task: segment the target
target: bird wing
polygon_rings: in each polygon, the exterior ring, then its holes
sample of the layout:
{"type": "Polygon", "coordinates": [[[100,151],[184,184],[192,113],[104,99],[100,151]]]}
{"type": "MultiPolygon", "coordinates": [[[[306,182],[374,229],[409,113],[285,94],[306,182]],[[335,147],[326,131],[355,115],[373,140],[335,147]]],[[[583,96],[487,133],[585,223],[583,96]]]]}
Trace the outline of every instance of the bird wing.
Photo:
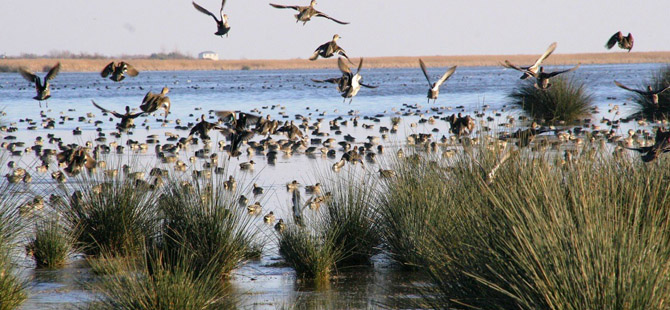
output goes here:
{"type": "Polygon", "coordinates": [[[608,49],[610,49],[616,45],[623,36],[621,32],[620,31],[612,35],[608,41],[605,46],[608,49]]]}
{"type": "Polygon", "coordinates": [[[319,11],[316,11],[316,12],[315,16],[322,17],[329,19],[337,23],[342,24],[349,24],[349,22],[344,22],[331,17],[326,14],[319,11]]]}
{"type": "Polygon", "coordinates": [[[626,149],[636,151],[640,153],[646,153],[652,150],[653,146],[649,146],[647,147],[633,148],[627,147],[623,147],[626,149]]]}
{"type": "Polygon", "coordinates": [[[536,67],[538,67],[545,59],[551,55],[556,48],[557,47],[557,43],[555,42],[553,42],[548,48],[545,52],[545,53],[540,56],[535,63],[531,68],[536,67]]]}
{"type": "Polygon", "coordinates": [[[504,67],[517,70],[522,72],[526,72],[526,70],[518,66],[513,64],[507,60],[505,60],[502,64],[504,67]]]}
{"type": "Polygon", "coordinates": [[[55,65],[55,66],[51,68],[45,77],[45,83],[53,79],[57,76],[61,69],[61,64],[60,62],[55,65]]]}
{"type": "Polygon", "coordinates": [[[576,66],[569,69],[558,71],[552,72],[548,74],[549,79],[550,78],[555,76],[561,74],[569,72],[574,71],[579,68],[580,64],[576,65],[576,66]]]}
{"type": "Polygon", "coordinates": [[[20,68],[19,69],[19,73],[28,81],[32,83],[35,83],[38,77],[34,74],[26,70],[26,69],[22,67],[20,68]]]}
{"type": "Polygon", "coordinates": [[[659,90],[653,92],[652,94],[659,94],[669,89],[670,89],[670,85],[667,86],[659,90]]]}
{"type": "Polygon", "coordinates": [[[375,89],[373,88],[378,88],[378,86],[374,86],[361,83],[358,83],[362,86],[368,88],[375,89]]]}
{"type": "Polygon", "coordinates": [[[360,58],[359,64],[357,69],[357,73],[355,74],[359,74],[362,68],[363,62],[363,58],[360,58]]]}
{"type": "Polygon", "coordinates": [[[125,66],[125,73],[133,77],[137,76],[139,73],[139,71],[137,70],[131,65],[125,62],[121,62],[120,64],[124,66],[125,66]]]}
{"type": "Polygon", "coordinates": [[[634,43],[634,39],[631,33],[628,33],[628,36],[626,37],[629,42],[630,46],[628,47],[630,47],[629,52],[633,47],[634,43]]]}
{"type": "Polygon", "coordinates": [[[275,8],[284,9],[290,9],[299,10],[299,6],[289,6],[281,5],[270,3],[271,6],[275,8]]]}
{"type": "Polygon", "coordinates": [[[138,117],[145,113],[144,111],[141,112],[127,115],[126,117],[129,118],[133,119],[138,117]]]}
{"type": "Polygon", "coordinates": [[[428,82],[430,88],[431,86],[432,88],[432,84],[429,77],[425,64],[420,58],[419,60],[420,66],[424,75],[428,82]]]}
{"type": "Polygon", "coordinates": [[[347,75],[351,75],[352,73],[350,69],[342,59],[343,58],[338,58],[338,67],[343,74],[347,75]]]}
{"type": "Polygon", "coordinates": [[[310,79],[314,82],[319,83],[328,83],[339,84],[341,79],[342,78],[331,78],[329,79],[324,80],[310,79]]]}
{"type": "Polygon", "coordinates": [[[442,85],[446,80],[450,78],[450,77],[455,71],[457,67],[458,66],[454,66],[449,69],[445,73],[436,83],[436,85],[442,85]]]}
{"type": "Polygon", "coordinates": [[[616,81],[614,81],[615,85],[616,85],[621,88],[630,91],[635,92],[640,94],[645,95],[648,93],[644,91],[633,89],[632,89],[616,81]]]}
{"type": "Polygon", "coordinates": [[[257,115],[241,112],[239,114],[239,119],[244,119],[244,124],[241,124],[246,127],[247,126],[258,124],[258,123],[262,118],[262,117],[257,115]]]}
{"type": "Polygon", "coordinates": [[[227,0],[222,0],[220,11],[220,16],[223,22],[224,17],[223,16],[223,11],[226,1],[227,0]]]}
{"type": "Polygon", "coordinates": [[[108,77],[113,71],[114,67],[114,62],[110,62],[109,64],[105,66],[101,72],[101,76],[104,78],[108,77]]]}
{"type": "Polygon", "coordinates": [[[91,100],[94,106],[101,110],[101,111],[112,114],[113,115],[118,118],[121,118],[123,115],[117,112],[108,110],[100,106],[92,100],[91,100]]]}
{"type": "Polygon", "coordinates": [[[215,111],[215,115],[221,120],[224,122],[233,122],[236,120],[236,116],[234,111],[215,111]]]}
{"type": "Polygon", "coordinates": [[[206,9],[200,6],[193,1],[192,3],[196,10],[200,11],[202,13],[210,16],[218,23],[220,22],[218,18],[212,13],[206,9]]]}

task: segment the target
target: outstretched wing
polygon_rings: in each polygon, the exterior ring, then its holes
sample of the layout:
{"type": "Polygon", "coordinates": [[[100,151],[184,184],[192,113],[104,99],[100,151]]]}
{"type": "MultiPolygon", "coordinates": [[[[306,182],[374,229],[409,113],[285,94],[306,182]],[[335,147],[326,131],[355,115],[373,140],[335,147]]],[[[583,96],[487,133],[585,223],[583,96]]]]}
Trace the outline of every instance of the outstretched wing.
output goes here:
{"type": "Polygon", "coordinates": [[[275,8],[284,9],[290,9],[299,10],[299,7],[297,6],[289,6],[281,5],[270,3],[271,6],[275,8]]]}
{"type": "Polygon", "coordinates": [[[620,41],[623,36],[623,35],[620,31],[612,35],[608,41],[605,46],[608,49],[610,49],[620,41]]]}
{"type": "Polygon", "coordinates": [[[555,42],[553,42],[548,48],[545,52],[545,53],[541,55],[532,67],[538,67],[545,59],[551,55],[556,48],[557,47],[557,43],[555,42]]]}
{"type": "Polygon", "coordinates": [[[200,6],[193,1],[192,3],[195,8],[196,9],[202,13],[210,16],[218,23],[219,23],[219,19],[212,13],[204,8],[200,6]]]}
{"type": "Polygon", "coordinates": [[[236,116],[234,111],[214,111],[215,115],[222,121],[231,123],[236,121],[236,116]]]}
{"type": "Polygon", "coordinates": [[[368,88],[375,89],[373,88],[378,88],[378,86],[374,86],[361,83],[358,83],[362,86],[368,88]]]}
{"type": "Polygon", "coordinates": [[[110,62],[109,64],[105,66],[101,72],[101,76],[104,78],[108,77],[113,71],[114,67],[114,62],[110,62]]]}
{"type": "Polygon", "coordinates": [[[667,86],[663,88],[653,92],[652,94],[659,94],[669,89],[670,89],[670,85],[667,86]]]}
{"type": "Polygon", "coordinates": [[[352,75],[352,73],[350,69],[343,60],[342,58],[338,58],[338,67],[343,74],[348,75],[352,75]]]}
{"type": "Polygon", "coordinates": [[[103,112],[109,113],[113,115],[118,118],[121,118],[123,115],[117,112],[108,110],[98,105],[95,101],[91,100],[93,105],[99,109],[103,112]]]}
{"type": "Polygon", "coordinates": [[[628,36],[626,37],[629,43],[629,53],[630,51],[633,47],[634,43],[634,39],[631,33],[628,33],[628,36]]]}
{"type": "Polygon", "coordinates": [[[48,81],[49,81],[55,78],[59,73],[61,69],[61,63],[59,62],[53,67],[51,69],[47,74],[45,77],[45,84],[47,80],[48,81]]]}
{"type": "Polygon", "coordinates": [[[644,91],[633,89],[632,89],[616,81],[614,81],[615,85],[616,85],[621,88],[630,91],[635,92],[640,94],[645,95],[648,93],[644,91]]]}
{"type": "Polygon", "coordinates": [[[357,69],[357,73],[356,74],[360,73],[360,72],[362,68],[363,62],[363,58],[360,58],[359,64],[357,69]]]}
{"type": "Polygon", "coordinates": [[[223,19],[223,11],[226,1],[227,0],[222,0],[220,11],[221,18],[223,19]]]}
{"type": "Polygon", "coordinates": [[[506,60],[500,65],[502,65],[506,68],[514,69],[522,72],[526,72],[526,70],[518,66],[513,64],[507,60],[506,60]]]}
{"type": "Polygon", "coordinates": [[[553,72],[548,74],[549,79],[550,78],[555,76],[561,74],[574,71],[579,68],[580,64],[579,64],[574,67],[569,69],[558,71],[553,72]]]}
{"type": "Polygon", "coordinates": [[[133,67],[133,66],[125,62],[121,62],[120,65],[125,66],[125,73],[130,76],[134,77],[138,75],[139,73],[140,72],[133,67]]]}
{"type": "Polygon", "coordinates": [[[322,17],[329,19],[337,23],[342,24],[349,24],[349,22],[344,22],[331,17],[326,14],[319,11],[316,12],[315,16],[322,17]]]}
{"type": "Polygon", "coordinates": [[[20,69],[19,67],[19,72],[22,76],[23,78],[32,83],[35,83],[38,78],[36,75],[28,71],[25,68],[21,67],[20,69]]]}
{"type": "Polygon", "coordinates": [[[431,86],[432,88],[432,84],[431,82],[428,74],[427,71],[425,64],[422,60],[423,59],[419,59],[420,66],[425,77],[428,82],[430,88],[431,86]]]}
{"type": "Polygon", "coordinates": [[[341,78],[331,78],[329,79],[324,80],[310,79],[314,82],[319,83],[326,83],[339,84],[341,80],[341,78]]]}
{"type": "Polygon", "coordinates": [[[450,78],[450,77],[455,71],[457,67],[458,66],[454,66],[449,69],[445,73],[436,83],[436,85],[442,85],[446,80],[450,78]]]}

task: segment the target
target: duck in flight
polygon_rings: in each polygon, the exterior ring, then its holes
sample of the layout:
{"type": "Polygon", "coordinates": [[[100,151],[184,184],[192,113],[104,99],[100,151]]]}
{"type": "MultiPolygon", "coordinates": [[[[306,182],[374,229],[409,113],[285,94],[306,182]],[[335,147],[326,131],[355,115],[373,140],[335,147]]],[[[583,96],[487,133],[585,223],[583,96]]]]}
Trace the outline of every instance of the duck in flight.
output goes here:
{"type": "MultiPolygon", "coordinates": [[[[20,68],[19,72],[24,78],[30,82],[35,84],[36,95],[33,99],[37,100],[41,108],[41,101],[45,101],[51,97],[49,88],[50,84],[49,81],[53,80],[57,76],[61,69],[61,64],[60,62],[53,66],[46,75],[43,82],[38,76],[28,71],[24,68],[20,68]]],[[[48,108],[48,101],[46,104],[48,108]]]]}
{"type": "Polygon", "coordinates": [[[229,32],[231,28],[228,23],[228,18],[226,14],[223,14],[223,10],[226,0],[222,0],[220,11],[220,19],[215,15],[209,11],[200,6],[193,1],[192,3],[195,9],[204,14],[212,17],[215,21],[217,26],[217,30],[214,34],[221,37],[224,35],[228,36],[228,32],[229,32]]]}
{"type": "Polygon", "coordinates": [[[321,45],[315,50],[313,54],[308,60],[314,61],[320,56],[323,58],[329,58],[336,54],[340,55],[348,60],[349,59],[345,52],[341,47],[336,44],[337,40],[341,38],[338,34],[335,34],[332,39],[332,40],[321,45]]]}
{"type": "Polygon", "coordinates": [[[659,106],[659,95],[670,88],[670,84],[662,89],[654,90],[649,84],[646,91],[642,90],[632,89],[616,81],[614,81],[615,85],[625,90],[637,93],[649,99],[655,106],[659,106]]]}
{"type": "Polygon", "coordinates": [[[523,80],[535,75],[539,70],[540,65],[545,59],[551,55],[556,48],[557,44],[556,42],[553,42],[548,48],[545,53],[540,56],[532,66],[527,67],[523,67],[517,66],[507,60],[506,59],[502,65],[507,68],[510,68],[518,70],[525,73],[519,78],[523,80]]]}
{"type": "MultiPolygon", "coordinates": [[[[576,66],[569,69],[551,72],[545,72],[544,67],[540,67],[539,72],[530,74],[535,77],[536,81],[534,85],[536,89],[544,90],[549,89],[552,85],[549,81],[549,79],[558,75],[565,73],[574,71],[579,68],[580,64],[576,65],[576,66]]],[[[514,69],[524,72],[525,71],[518,67],[514,69]]]]}
{"type": "Polygon", "coordinates": [[[296,23],[302,21],[304,26],[308,21],[310,21],[312,17],[323,17],[331,20],[337,23],[342,24],[349,24],[348,22],[344,22],[331,17],[315,9],[314,7],[317,3],[316,0],[311,0],[310,5],[308,6],[299,6],[295,5],[291,6],[282,5],[270,3],[271,6],[275,8],[286,9],[292,9],[298,11],[298,14],[294,15],[297,20],[296,23]]]}
{"type": "Polygon", "coordinates": [[[345,83],[344,89],[340,95],[345,99],[350,98],[350,103],[359,91],[362,86],[368,88],[377,88],[377,86],[373,86],[362,83],[362,77],[360,73],[362,66],[363,62],[363,58],[360,59],[356,74],[353,73],[343,60],[342,58],[338,58],[338,66],[343,75],[342,79],[345,83]]]}
{"type": "Polygon", "coordinates": [[[125,79],[125,74],[130,75],[128,76],[135,77],[140,73],[134,67],[129,64],[125,62],[121,62],[117,63],[111,62],[106,66],[105,66],[101,72],[101,77],[105,78],[109,77],[112,81],[119,82],[125,79]]]}
{"type": "Polygon", "coordinates": [[[608,41],[605,46],[608,50],[609,49],[613,48],[617,43],[619,48],[628,50],[629,53],[633,47],[634,43],[634,39],[631,33],[630,34],[629,32],[627,36],[624,36],[622,32],[620,31],[612,35],[608,41]]]}
{"type": "Polygon", "coordinates": [[[134,127],[134,119],[144,114],[144,112],[134,113],[130,113],[130,107],[128,106],[125,107],[126,113],[122,114],[115,111],[108,110],[100,106],[92,100],[91,100],[94,106],[99,109],[103,112],[112,114],[115,117],[121,119],[121,122],[117,124],[117,129],[122,132],[127,130],[130,128],[134,127]]]}
{"type": "Polygon", "coordinates": [[[171,106],[170,98],[166,96],[169,91],[169,87],[163,87],[161,93],[156,93],[148,92],[143,99],[140,109],[146,113],[152,113],[162,108],[165,112],[165,117],[164,122],[167,121],[167,117],[171,106]]]}
{"type": "Polygon", "coordinates": [[[651,146],[636,148],[625,148],[639,152],[643,154],[641,158],[643,162],[650,162],[654,160],[659,157],[662,153],[670,152],[670,131],[665,130],[661,127],[658,127],[655,138],[655,144],[651,146]]]}
{"type": "Polygon", "coordinates": [[[438,97],[439,93],[439,88],[455,71],[458,66],[454,66],[448,69],[444,75],[440,79],[434,83],[431,83],[425,64],[420,58],[419,60],[420,66],[427,80],[430,87],[427,97],[429,102],[432,98],[435,102],[438,97]]]}

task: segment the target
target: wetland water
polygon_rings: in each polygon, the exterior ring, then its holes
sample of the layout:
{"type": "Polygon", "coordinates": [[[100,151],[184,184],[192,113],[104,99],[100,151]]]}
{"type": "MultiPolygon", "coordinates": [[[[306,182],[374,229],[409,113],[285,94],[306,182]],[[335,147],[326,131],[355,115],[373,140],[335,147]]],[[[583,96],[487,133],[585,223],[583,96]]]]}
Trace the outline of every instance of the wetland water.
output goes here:
{"type": "MultiPolygon", "coordinates": [[[[449,136],[447,123],[439,120],[433,124],[416,122],[422,117],[444,116],[461,111],[467,114],[482,112],[501,123],[522,113],[510,105],[506,96],[519,82],[519,72],[495,67],[461,67],[443,86],[436,104],[426,102],[427,84],[418,66],[413,69],[362,69],[365,84],[380,86],[375,89],[362,89],[351,104],[343,103],[333,84],[317,84],[309,80],[337,77],[341,74],[336,70],[142,72],[137,78],[127,78],[118,84],[103,78],[97,73],[61,73],[52,83],[52,97],[43,109],[33,100],[34,90],[18,73],[0,73],[0,108],[7,114],[1,118],[4,124],[18,127],[18,131],[2,135],[13,135],[30,146],[38,135],[44,138],[51,132],[65,142],[83,144],[96,138],[99,130],[107,134],[107,143],[117,141],[121,146],[129,138],[143,143],[148,134],[157,134],[161,143],[166,143],[165,131],[185,137],[189,132],[175,129],[175,120],[181,120],[183,126],[211,110],[240,110],[246,112],[256,110],[280,120],[295,120],[296,113],[312,119],[325,118],[321,130],[339,141],[348,133],[356,138],[356,145],[365,142],[367,136],[380,136],[379,126],[390,127],[390,117],[409,111],[422,111],[403,118],[398,132],[381,143],[391,147],[404,143],[406,136],[415,133],[432,133],[434,137],[449,136]],[[111,121],[91,104],[91,98],[105,108],[121,112],[125,106],[138,107],[147,91],[159,92],[163,86],[169,87],[172,107],[168,125],[162,126],[158,115],[138,118],[132,135],[116,139],[110,135],[117,120],[111,121]],[[339,116],[349,120],[352,114],[359,115],[359,123],[375,125],[372,129],[349,125],[341,128],[341,136],[329,131],[327,122],[339,116]],[[58,121],[53,129],[43,129],[41,113],[58,121]],[[27,119],[36,121],[36,130],[26,130],[30,125],[27,119]],[[72,130],[79,127],[83,134],[73,136],[72,130]],[[378,115],[379,122],[364,119],[378,115]],[[414,109],[405,108],[404,104],[419,105],[414,109]],[[103,120],[103,124],[95,125],[94,120],[103,120]],[[90,111],[96,118],[86,117],[90,111]],[[446,109],[431,110],[434,106],[446,109]]],[[[293,269],[275,264],[280,261],[272,228],[264,224],[260,215],[257,224],[268,241],[261,260],[248,263],[236,271],[231,282],[232,287],[241,297],[241,307],[251,309],[276,309],[289,304],[304,305],[309,308],[369,308],[391,296],[409,294],[411,286],[422,281],[418,275],[398,270],[382,256],[374,257],[374,267],[341,272],[329,289],[318,291],[297,281],[293,269]]],[[[285,183],[296,180],[305,185],[316,183],[342,155],[339,150],[336,158],[295,154],[289,157],[280,155],[275,165],[269,165],[261,154],[230,159],[228,172],[235,175],[243,186],[253,182],[265,188],[267,193],[263,198],[263,213],[273,211],[280,218],[290,216],[290,198],[285,189],[285,183]],[[256,162],[255,170],[248,172],[236,171],[239,163],[251,159],[256,162]]],[[[94,297],[81,284],[96,279],[80,257],[74,257],[65,269],[52,271],[35,271],[33,263],[25,257],[20,260],[25,270],[24,275],[32,279],[29,297],[21,309],[68,309],[84,303],[94,297]]],[[[592,118],[595,125],[603,117],[615,119],[629,114],[630,94],[614,85],[615,80],[632,87],[638,87],[663,64],[635,64],[631,65],[584,65],[572,75],[584,81],[594,96],[598,111],[592,118]],[[620,106],[620,116],[611,111],[613,103],[620,106]]],[[[11,189],[28,193],[35,192],[46,194],[54,185],[49,173],[36,173],[33,168],[39,163],[33,155],[7,156],[33,174],[33,183],[29,186],[17,184],[11,189]]],[[[146,153],[126,149],[123,154],[110,153],[106,161],[119,164],[138,160],[146,167],[168,167],[157,160],[151,145],[146,153]]],[[[190,163],[188,159],[198,147],[194,146],[178,155],[194,169],[202,169],[203,159],[190,163]]],[[[384,160],[377,163],[346,167],[372,173],[384,167],[384,160]]],[[[444,73],[445,68],[430,68],[429,72],[436,78],[444,73]]],[[[633,121],[619,129],[622,135],[627,128],[639,129],[633,121]]],[[[224,137],[212,132],[213,145],[224,137]]],[[[0,169],[3,176],[9,169],[4,164],[0,169]]],[[[45,149],[57,147],[45,142],[45,149]]]]}

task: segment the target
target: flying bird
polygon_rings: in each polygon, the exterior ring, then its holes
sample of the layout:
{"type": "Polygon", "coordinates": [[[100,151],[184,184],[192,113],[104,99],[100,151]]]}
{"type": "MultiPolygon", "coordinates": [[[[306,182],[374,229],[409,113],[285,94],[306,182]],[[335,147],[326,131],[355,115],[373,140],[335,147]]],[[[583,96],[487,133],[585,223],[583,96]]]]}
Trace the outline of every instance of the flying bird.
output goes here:
{"type": "Polygon", "coordinates": [[[659,95],[670,88],[670,85],[667,86],[663,88],[657,90],[653,90],[652,86],[648,85],[646,91],[642,90],[632,89],[616,81],[614,81],[615,85],[625,90],[637,93],[649,99],[654,105],[658,106],[659,102],[659,95]]]}
{"type": "Polygon", "coordinates": [[[122,132],[130,128],[134,127],[134,119],[144,114],[144,112],[136,113],[130,113],[130,107],[128,106],[125,107],[126,113],[122,114],[115,111],[108,110],[100,106],[92,100],[91,100],[94,106],[104,112],[112,114],[115,117],[121,119],[121,122],[117,124],[117,129],[122,132]]]}
{"type": "Polygon", "coordinates": [[[655,138],[655,144],[651,146],[646,147],[634,148],[627,148],[627,149],[636,151],[641,153],[645,153],[641,156],[643,162],[650,162],[654,160],[659,157],[662,153],[670,152],[670,131],[665,130],[661,127],[658,127],[655,138]]]}
{"type": "Polygon", "coordinates": [[[202,140],[210,140],[208,133],[211,129],[216,129],[220,130],[224,129],[217,124],[208,122],[205,119],[205,115],[203,114],[200,119],[200,122],[195,125],[194,126],[189,133],[187,140],[188,141],[192,140],[193,135],[198,134],[202,140]]]}
{"type": "Polygon", "coordinates": [[[425,64],[420,58],[419,60],[420,66],[427,80],[430,87],[427,96],[429,102],[432,98],[435,102],[438,97],[440,87],[455,71],[458,66],[454,66],[448,69],[444,75],[440,79],[434,83],[431,83],[425,64]]]}
{"type": "Polygon", "coordinates": [[[111,62],[106,66],[105,66],[101,72],[101,77],[105,78],[109,76],[112,81],[119,82],[125,79],[125,74],[130,75],[128,76],[134,77],[138,75],[139,73],[134,67],[129,64],[125,62],[121,62],[117,63],[111,62]]]}
{"type": "Polygon", "coordinates": [[[342,58],[338,58],[338,66],[343,75],[342,78],[346,84],[345,85],[342,91],[341,95],[344,99],[351,98],[350,103],[359,91],[362,86],[368,88],[377,88],[377,86],[373,86],[362,83],[362,77],[360,73],[362,66],[363,62],[363,58],[360,59],[357,71],[355,74],[353,73],[343,60],[342,58]]]}
{"type": "Polygon", "coordinates": [[[203,14],[211,16],[215,21],[217,26],[217,30],[214,34],[221,37],[224,35],[228,36],[228,32],[229,32],[231,28],[228,23],[228,18],[226,14],[223,14],[223,10],[226,0],[222,0],[220,11],[220,19],[215,15],[209,11],[200,6],[193,1],[192,3],[195,8],[203,14]]]}
{"type": "Polygon", "coordinates": [[[536,83],[534,85],[537,89],[544,90],[550,88],[552,84],[549,83],[549,79],[555,76],[565,73],[574,71],[579,68],[580,64],[579,64],[574,67],[564,70],[552,72],[545,72],[543,67],[540,67],[539,72],[533,75],[536,79],[536,83]]]}
{"type": "Polygon", "coordinates": [[[545,53],[541,55],[533,65],[528,67],[523,67],[517,66],[511,63],[507,60],[502,64],[504,67],[514,69],[520,71],[524,73],[519,79],[526,79],[531,76],[537,73],[541,64],[545,59],[551,55],[556,48],[557,44],[556,42],[553,42],[548,48],[545,53]]]}
{"type": "Polygon", "coordinates": [[[321,45],[315,50],[313,54],[308,60],[314,61],[320,56],[323,58],[329,58],[336,54],[340,55],[344,57],[348,60],[349,59],[345,52],[341,47],[336,44],[337,40],[341,38],[338,34],[335,34],[332,39],[332,40],[321,45]]]}
{"type": "MultiPolygon", "coordinates": [[[[53,80],[57,76],[61,69],[61,64],[60,62],[53,66],[46,75],[43,82],[41,80],[38,76],[28,71],[24,68],[20,68],[19,72],[24,78],[30,82],[35,84],[36,96],[32,98],[38,100],[41,108],[41,101],[47,100],[51,97],[49,88],[50,84],[49,81],[53,80]]],[[[48,107],[48,102],[46,104],[48,107]]]]}
{"type": "Polygon", "coordinates": [[[165,112],[165,117],[164,121],[167,121],[167,117],[171,106],[170,98],[166,96],[169,91],[169,87],[163,87],[161,93],[156,93],[148,92],[143,99],[140,109],[146,113],[152,113],[162,108],[165,112]]]}
{"type": "Polygon", "coordinates": [[[614,47],[617,43],[619,48],[628,50],[629,53],[633,47],[634,43],[634,39],[631,33],[630,34],[629,32],[627,36],[624,36],[622,32],[620,31],[612,35],[608,41],[605,46],[608,50],[614,47]]]}
{"type": "Polygon", "coordinates": [[[317,3],[316,0],[311,0],[310,5],[308,6],[296,6],[298,5],[290,6],[282,5],[270,3],[271,6],[275,8],[286,9],[292,9],[298,11],[298,14],[294,15],[297,20],[296,23],[302,21],[304,26],[308,21],[310,21],[312,17],[323,17],[331,20],[337,23],[342,24],[349,24],[348,22],[344,22],[331,17],[315,9],[314,7],[317,3]]]}

